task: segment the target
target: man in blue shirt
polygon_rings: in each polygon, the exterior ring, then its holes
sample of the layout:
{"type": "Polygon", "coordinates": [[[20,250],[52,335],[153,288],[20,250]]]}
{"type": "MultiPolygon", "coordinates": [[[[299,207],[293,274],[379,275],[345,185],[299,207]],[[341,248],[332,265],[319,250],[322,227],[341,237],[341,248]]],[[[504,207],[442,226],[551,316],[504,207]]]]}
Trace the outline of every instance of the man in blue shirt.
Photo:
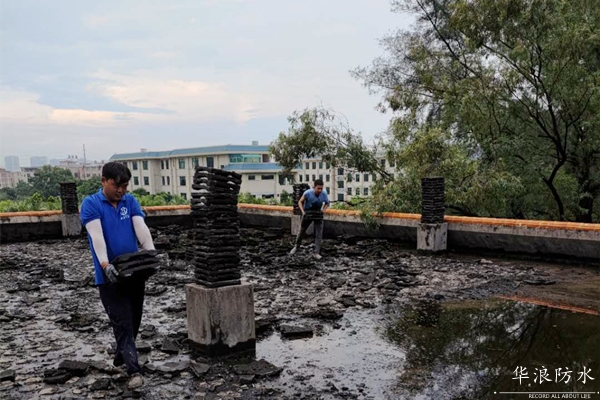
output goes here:
{"type": "Polygon", "coordinates": [[[144,221],[144,215],[136,198],[127,192],[128,183],[131,178],[131,172],[123,163],[109,162],[102,167],[102,188],[95,194],[84,199],[81,209],[81,222],[86,228],[95,269],[95,283],[99,290],[100,297],[113,329],[117,345],[114,362],[115,366],[125,365],[127,372],[131,377],[128,385],[130,389],[140,388],[143,384],[135,342],[141,322],[145,288],[145,280],[132,277],[124,282],[118,281],[118,273],[110,261],[123,254],[138,251],[138,240],[144,250],[153,250],[154,246],[149,230],[144,221]]]}
{"type": "Polygon", "coordinates": [[[320,178],[314,181],[314,188],[306,191],[300,199],[298,204],[302,214],[301,229],[297,236],[294,248],[291,250],[290,255],[294,255],[297,251],[302,239],[310,225],[314,223],[315,240],[314,245],[313,256],[318,260],[322,258],[320,254],[320,248],[322,240],[323,230],[323,212],[328,208],[330,203],[327,194],[323,189],[323,182],[320,178]]]}

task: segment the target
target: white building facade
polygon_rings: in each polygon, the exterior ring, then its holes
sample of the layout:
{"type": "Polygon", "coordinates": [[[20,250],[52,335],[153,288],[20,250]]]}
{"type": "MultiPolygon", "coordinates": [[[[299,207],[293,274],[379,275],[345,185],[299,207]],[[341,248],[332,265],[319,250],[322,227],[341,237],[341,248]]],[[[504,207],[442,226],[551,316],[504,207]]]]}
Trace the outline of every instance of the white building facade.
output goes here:
{"type": "Polygon", "coordinates": [[[242,175],[241,193],[249,193],[259,198],[278,198],[284,190],[291,194],[293,181],[282,176],[282,169],[278,164],[274,163],[268,151],[268,146],[250,145],[226,145],[183,149],[177,149],[169,151],[150,152],[144,150],[138,153],[118,154],[113,155],[110,160],[124,163],[131,170],[132,176],[129,187],[130,191],[142,188],[153,194],[162,193],[177,194],[187,199],[191,198],[193,179],[196,166],[205,166],[234,171],[242,175]]]}

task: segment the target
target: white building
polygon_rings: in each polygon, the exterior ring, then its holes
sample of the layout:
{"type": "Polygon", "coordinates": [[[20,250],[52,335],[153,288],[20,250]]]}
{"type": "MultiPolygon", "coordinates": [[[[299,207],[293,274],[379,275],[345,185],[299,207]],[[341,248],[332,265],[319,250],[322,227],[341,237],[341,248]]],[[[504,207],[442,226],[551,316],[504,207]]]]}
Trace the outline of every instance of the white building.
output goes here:
{"type": "Polygon", "coordinates": [[[20,171],[14,172],[3,169],[0,168],[0,188],[15,188],[20,181],[27,182],[27,177],[26,173],[20,171]]]}
{"type": "Polygon", "coordinates": [[[20,166],[19,157],[17,156],[5,156],[5,170],[11,172],[16,172],[20,171],[20,166]]]}
{"type": "Polygon", "coordinates": [[[178,194],[190,200],[193,180],[196,166],[205,166],[234,171],[242,175],[241,193],[249,193],[260,198],[278,198],[283,191],[292,192],[292,182],[281,175],[282,168],[274,162],[268,151],[268,146],[254,145],[231,145],[178,149],[167,151],[150,152],[144,149],[138,153],[116,154],[109,160],[122,162],[132,171],[132,179],[129,187],[131,191],[142,188],[152,194],[161,193],[178,194]]]}

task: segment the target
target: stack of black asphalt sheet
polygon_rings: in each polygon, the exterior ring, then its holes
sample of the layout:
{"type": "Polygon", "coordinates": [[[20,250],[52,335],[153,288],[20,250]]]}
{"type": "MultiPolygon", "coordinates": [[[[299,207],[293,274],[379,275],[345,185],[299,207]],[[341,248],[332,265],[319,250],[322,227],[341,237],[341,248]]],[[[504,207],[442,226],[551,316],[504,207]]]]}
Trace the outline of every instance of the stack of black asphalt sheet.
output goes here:
{"type": "Polygon", "coordinates": [[[64,183],[60,183],[60,194],[63,214],[77,214],[79,210],[78,209],[78,200],[76,184],[75,182],[68,182],[64,183]]]}
{"type": "Polygon", "coordinates": [[[421,222],[429,224],[438,224],[443,223],[445,211],[445,185],[444,178],[424,178],[422,181],[422,213],[421,222]]]}
{"type": "Polygon", "coordinates": [[[302,213],[298,205],[298,203],[300,199],[303,195],[305,191],[310,189],[309,185],[305,183],[300,183],[302,184],[294,184],[293,187],[293,200],[294,214],[297,215],[301,215],[302,213]]]}
{"type": "Polygon", "coordinates": [[[241,175],[231,171],[227,171],[206,167],[196,167],[192,188],[196,191],[192,193],[191,205],[193,224],[193,248],[189,251],[194,267],[195,278],[198,284],[211,288],[241,284],[240,261],[240,225],[237,205],[241,182],[241,175]]]}
{"type": "Polygon", "coordinates": [[[112,262],[113,265],[118,272],[120,279],[134,278],[139,279],[146,279],[153,275],[158,271],[159,263],[156,250],[140,250],[142,251],[123,254],[115,258],[112,262]]]}

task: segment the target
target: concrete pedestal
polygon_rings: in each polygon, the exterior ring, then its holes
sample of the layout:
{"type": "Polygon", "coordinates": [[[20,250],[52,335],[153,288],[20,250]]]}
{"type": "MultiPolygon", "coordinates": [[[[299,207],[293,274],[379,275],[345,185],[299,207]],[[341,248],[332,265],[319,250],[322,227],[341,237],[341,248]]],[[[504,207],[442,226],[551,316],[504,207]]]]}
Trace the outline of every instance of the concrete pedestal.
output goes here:
{"type": "Polygon", "coordinates": [[[420,223],[417,230],[417,249],[421,251],[434,252],[446,251],[447,247],[447,239],[448,225],[447,223],[437,224],[428,224],[420,223]]]}
{"type": "Polygon", "coordinates": [[[82,227],[81,221],[79,215],[75,214],[62,214],[61,217],[62,233],[63,237],[72,237],[81,235],[82,227]]]}
{"type": "MultiPolygon", "coordinates": [[[[292,215],[291,226],[291,234],[295,236],[300,232],[302,216],[300,215],[292,215]]],[[[311,224],[307,230],[306,235],[313,235],[314,233],[314,224],[311,224]]]]}
{"type": "Polygon", "coordinates": [[[208,356],[219,356],[243,353],[254,353],[256,340],[255,329],[255,320],[253,296],[253,286],[249,284],[234,285],[211,289],[195,284],[187,284],[186,292],[188,337],[195,352],[208,356]]]}

